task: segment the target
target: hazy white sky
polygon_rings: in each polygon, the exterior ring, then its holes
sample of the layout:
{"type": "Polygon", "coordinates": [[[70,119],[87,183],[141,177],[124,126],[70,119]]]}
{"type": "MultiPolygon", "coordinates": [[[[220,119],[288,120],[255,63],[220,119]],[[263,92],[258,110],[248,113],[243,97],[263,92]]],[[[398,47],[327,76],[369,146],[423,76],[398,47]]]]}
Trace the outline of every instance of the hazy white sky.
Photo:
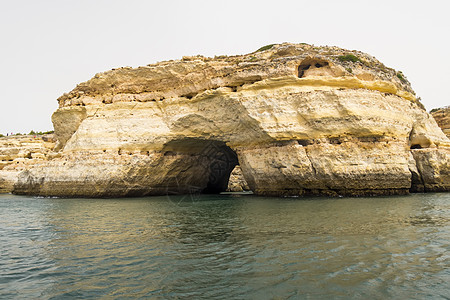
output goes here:
{"type": "Polygon", "coordinates": [[[360,0],[301,0],[253,1],[149,0],[0,0],[0,108],[0,133],[13,132],[46,131],[52,129],[51,115],[57,108],[57,98],[65,92],[69,92],[76,84],[90,79],[96,73],[123,66],[135,67],[163,60],[178,59],[185,55],[201,54],[206,56],[242,54],[251,52],[266,44],[286,42],[298,43],[303,42],[316,45],[334,45],[349,49],[361,50],[374,56],[388,66],[403,71],[428,110],[450,104],[450,96],[447,89],[450,85],[448,73],[450,69],[450,0],[413,1],[377,0],[370,1],[360,0]]]}

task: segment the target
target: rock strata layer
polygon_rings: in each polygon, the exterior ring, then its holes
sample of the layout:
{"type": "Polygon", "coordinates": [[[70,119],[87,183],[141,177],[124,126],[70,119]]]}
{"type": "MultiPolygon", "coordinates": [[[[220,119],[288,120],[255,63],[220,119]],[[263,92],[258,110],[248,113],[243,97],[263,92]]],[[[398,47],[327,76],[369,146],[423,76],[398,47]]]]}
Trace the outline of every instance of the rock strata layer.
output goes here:
{"type": "Polygon", "coordinates": [[[85,197],[114,197],[226,191],[231,173],[238,164],[249,189],[259,195],[291,196],[311,194],[340,195],[370,195],[403,194],[412,191],[450,191],[450,142],[417,99],[403,74],[387,67],[368,54],[334,47],[316,47],[308,45],[280,44],[265,50],[238,56],[209,58],[197,56],[135,68],[121,68],[98,74],[58,99],[59,108],[53,115],[58,156],[45,163],[38,164],[21,172],[14,187],[14,193],[50,196],[85,197]]]}
{"type": "Polygon", "coordinates": [[[0,138],[0,193],[11,192],[17,182],[19,173],[32,167],[37,164],[43,163],[57,155],[53,150],[55,146],[53,135],[46,135],[42,136],[13,136],[0,138]]]}
{"type": "Polygon", "coordinates": [[[447,107],[436,109],[431,112],[432,115],[436,121],[438,125],[446,135],[450,138],[450,106],[447,106],[447,107]]]}

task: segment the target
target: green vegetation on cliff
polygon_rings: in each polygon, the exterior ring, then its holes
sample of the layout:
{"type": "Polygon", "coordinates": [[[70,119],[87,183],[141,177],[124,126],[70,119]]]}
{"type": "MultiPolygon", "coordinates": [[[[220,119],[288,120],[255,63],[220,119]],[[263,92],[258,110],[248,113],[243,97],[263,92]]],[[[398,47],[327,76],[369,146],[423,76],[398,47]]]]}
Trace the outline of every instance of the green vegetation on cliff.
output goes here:
{"type": "Polygon", "coordinates": [[[270,44],[265,46],[264,46],[255,51],[255,52],[259,52],[271,49],[275,44],[270,44]]]}
{"type": "Polygon", "coordinates": [[[361,61],[357,56],[350,54],[346,54],[348,55],[343,55],[338,57],[339,60],[343,62],[348,62],[346,61],[353,62],[357,62],[361,61]]]}

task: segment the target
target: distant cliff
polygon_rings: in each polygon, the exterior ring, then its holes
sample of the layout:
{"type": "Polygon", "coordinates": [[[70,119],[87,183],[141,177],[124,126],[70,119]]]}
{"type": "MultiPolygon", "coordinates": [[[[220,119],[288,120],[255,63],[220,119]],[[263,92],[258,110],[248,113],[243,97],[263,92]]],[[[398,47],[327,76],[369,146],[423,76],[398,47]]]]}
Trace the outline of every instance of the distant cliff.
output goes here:
{"type": "Polygon", "coordinates": [[[434,118],[439,126],[447,136],[448,137],[450,138],[450,106],[447,106],[447,107],[435,109],[431,111],[431,113],[434,118]]]}
{"type": "Polygon", "coordinates": [[[20,135],[5,137],[0,137],[0,193],[12,191],[17,180],[19,173],[30,168],[35,165],[46,161],[58,155],[57,153],[53,152],[55,145],[52,134],[45,135],[34,136],[28,135],[20,135]]]}
{"type": "Polygon", "coordinates": [[[450,142],[416,98],[405,75],[385,66],[369,54],[337,48],[288,43],[268,46],[250,54],[210,58],[197,56],[135,68],[121,68],[101,73],[58,99],[59,107],[52,117],[59,156],[21,172],[14,185],[14,193],[53,196],[86,197],[115,197],[200,192],[216,193],[226,190],[232,169],[239,165],[249,189],[259,195],[285,196],[315,194],[334,195],[378,195],[403,194],[412,191],[450,191],[450,142]]]}

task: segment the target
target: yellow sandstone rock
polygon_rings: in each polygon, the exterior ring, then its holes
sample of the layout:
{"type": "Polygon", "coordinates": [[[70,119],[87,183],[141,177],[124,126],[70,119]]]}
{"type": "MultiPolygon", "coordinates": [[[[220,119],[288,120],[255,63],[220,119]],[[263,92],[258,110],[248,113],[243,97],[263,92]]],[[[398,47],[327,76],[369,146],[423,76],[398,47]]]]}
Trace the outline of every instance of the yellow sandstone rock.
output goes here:
{"type": "Polygon", "coordinates": [[[333,47],[287,44],[274,45],[268,50],[237,56],[209,58],[198,56],[136,68],[121,68],[99,74],[58,99],[59,108],[53,115],[58,155],[47,155],[52,159],[21,171],[14,187],[14,193],[53,196],[86,197],[110,197],[202,192],[218,192],[227,190],[230,173],[238,164],[250,189],[257,194],[283,196],[314,194],[337,195],[364,195],[403,194],[412,191],[450,191],[450,142],[416,98],[406,78],[400,73],[387,67],[368,54],[333,47]]]}

